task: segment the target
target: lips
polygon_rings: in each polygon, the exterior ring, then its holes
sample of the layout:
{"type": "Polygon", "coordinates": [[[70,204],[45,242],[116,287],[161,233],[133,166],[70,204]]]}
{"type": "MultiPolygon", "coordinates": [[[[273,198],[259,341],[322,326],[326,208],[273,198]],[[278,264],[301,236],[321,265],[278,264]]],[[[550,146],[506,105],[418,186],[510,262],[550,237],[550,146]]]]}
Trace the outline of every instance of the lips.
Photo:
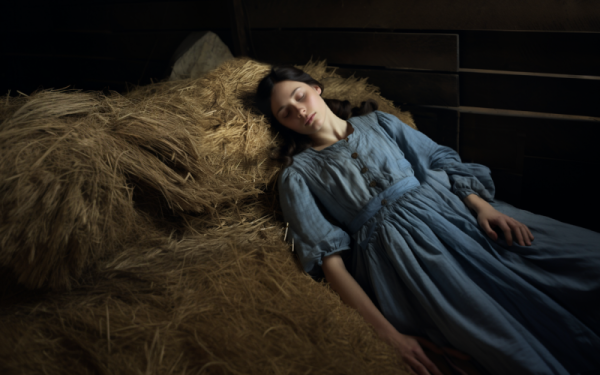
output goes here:
{"type": "Polygon", "coordinates": [[[311,115],[306,122],[305,125],[307,125],[311,123],[313,118],[314,118],[315,114],[315,113],[311,115]]]}

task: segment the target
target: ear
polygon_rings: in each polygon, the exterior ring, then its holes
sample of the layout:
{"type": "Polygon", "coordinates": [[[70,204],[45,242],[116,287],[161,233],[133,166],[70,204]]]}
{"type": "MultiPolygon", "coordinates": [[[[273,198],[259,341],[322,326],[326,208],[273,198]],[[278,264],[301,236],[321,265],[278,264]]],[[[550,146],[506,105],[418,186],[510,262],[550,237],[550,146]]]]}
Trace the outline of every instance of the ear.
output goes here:
{"type": "Polygon", "coordinates": [[[314,86],[314,87],[316,91],[317,91],[320,96],[322,92],[322,91],[320,87],[317,85],[314,86]]]}

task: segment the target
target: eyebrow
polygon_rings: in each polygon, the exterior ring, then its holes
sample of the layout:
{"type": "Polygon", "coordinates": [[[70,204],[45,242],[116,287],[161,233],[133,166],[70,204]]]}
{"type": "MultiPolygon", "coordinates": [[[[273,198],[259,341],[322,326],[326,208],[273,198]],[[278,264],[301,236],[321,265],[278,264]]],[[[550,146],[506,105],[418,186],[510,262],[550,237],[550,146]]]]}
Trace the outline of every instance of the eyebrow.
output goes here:
{"type": "MultiPolygon", "coordinates": [[[[300,88],[301,88],[300,86],[296,88],[292,91],[292,92],[290,96],[291,97],[293,96],[296,91],[300,88]]],[[[277,112],[278,115],[285,106],[282,106],[277,112]]]]}

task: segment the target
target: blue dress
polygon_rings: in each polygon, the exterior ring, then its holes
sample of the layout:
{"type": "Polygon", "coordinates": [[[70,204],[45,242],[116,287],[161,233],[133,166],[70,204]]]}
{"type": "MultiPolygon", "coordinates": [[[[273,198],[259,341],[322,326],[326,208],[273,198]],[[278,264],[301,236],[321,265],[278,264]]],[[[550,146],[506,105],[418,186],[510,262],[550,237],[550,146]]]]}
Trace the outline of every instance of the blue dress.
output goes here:
{"type": "Polygon", "coordinates": [[[288,241],[294,240],[295,250],[304,269],[315,281],[323,278],[322,264],[325,256],[339,252],[347,269],[390,323],[401,333],[424,337],[441,346],[451,346],[469,355],[491,374],[597,374],[600,370],[600,234],[520,209],[494,198],[495,188],[488,168],[482,165],[462,162],[455,150],[437,144],[421,132],[409,127],[392,114],[376,111],[369,114],[348,119],[355,131],[347,138],[319,151],[310,148],[295,156],[293,164],[281,172],[278,185],[284,219],[289,223],[288,241]],[[476,194],[498,210],[526,225],[535,237],[531,246],[507,245],[500,230],[497,243],[490,239],[479,226],[475,215],[461,200],[470,194],[476,194]]]}

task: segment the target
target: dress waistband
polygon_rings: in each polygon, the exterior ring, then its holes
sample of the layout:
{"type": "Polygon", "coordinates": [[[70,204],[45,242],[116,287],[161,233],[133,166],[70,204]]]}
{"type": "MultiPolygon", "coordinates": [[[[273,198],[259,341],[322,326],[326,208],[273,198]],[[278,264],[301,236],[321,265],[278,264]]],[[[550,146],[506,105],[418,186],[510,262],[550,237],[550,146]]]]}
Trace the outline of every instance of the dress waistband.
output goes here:
{"type": "MultiPolygon", "coordinates": [[[[399,181],[371,199],[361,210],[350,223],[347,228],[351,235],[353,235],[360,230],[361,227],[383,207],[382,201],[386,201],[390,203],[396,200],[406,193],[421,185],[415,176],[409,176],[399,181]]],[[[368,240],[374,228],[374,224],[370,229],[366,240],[368,240]]]]}

